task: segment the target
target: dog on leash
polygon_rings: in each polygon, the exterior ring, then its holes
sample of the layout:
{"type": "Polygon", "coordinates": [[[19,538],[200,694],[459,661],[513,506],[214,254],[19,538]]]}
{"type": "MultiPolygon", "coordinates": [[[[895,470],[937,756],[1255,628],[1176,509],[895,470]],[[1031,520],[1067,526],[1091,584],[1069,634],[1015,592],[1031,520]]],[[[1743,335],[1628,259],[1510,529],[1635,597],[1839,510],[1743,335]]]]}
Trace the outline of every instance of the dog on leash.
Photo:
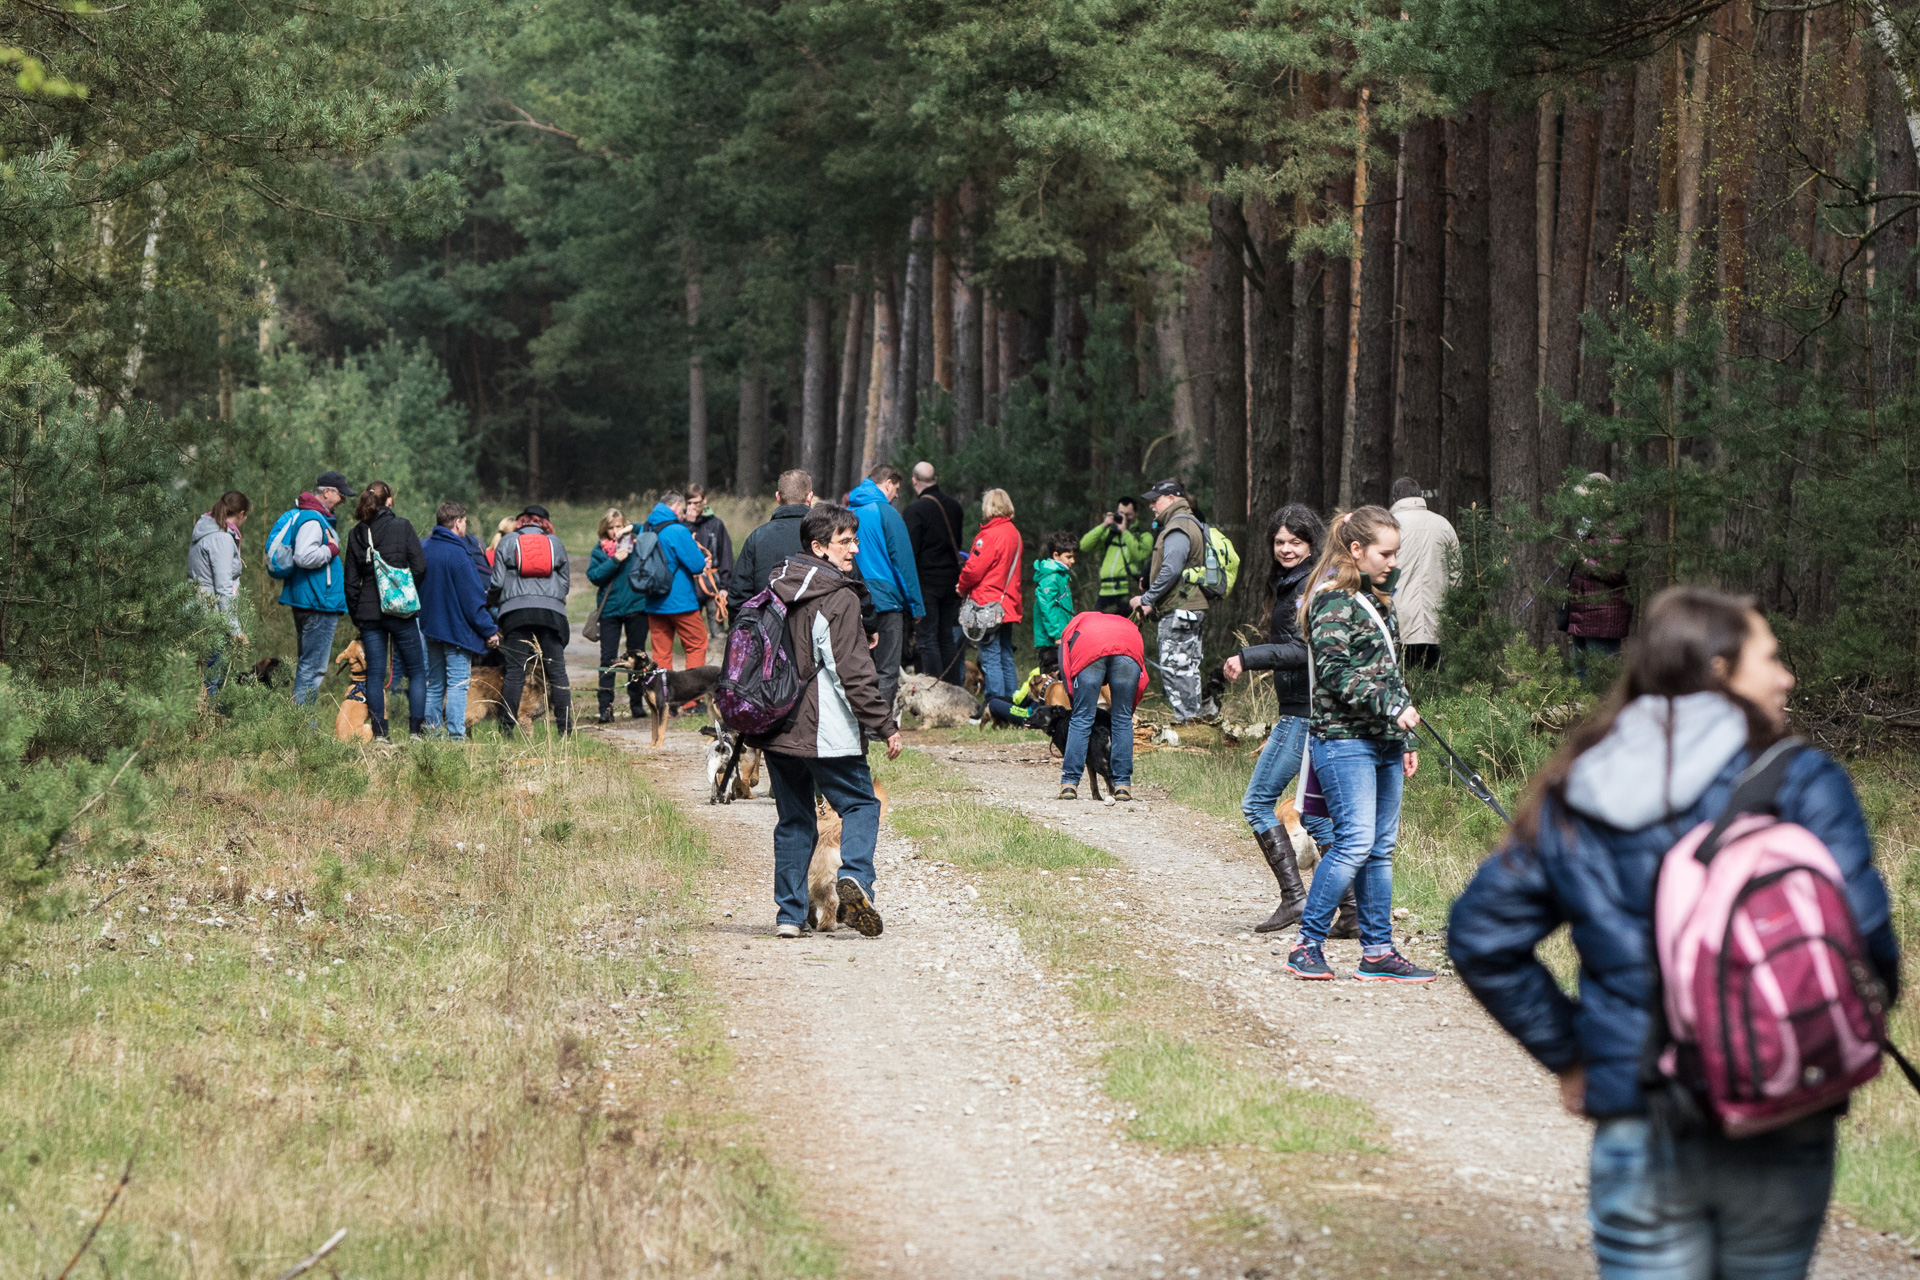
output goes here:
{"type": "Polygon", "coordinates": [[[637,672],[644,691],[643,698],[652,722],[651,746],[657,748],[663,743],[669,708],[680,707],[692,702],[709,699],[721,674],[721,667],[714,665],[676,671],[660,667],[644,654],[632,654],[615,665],[629,667],[637,672]]]}
{"type": "Polygon", "coordinates": [[[909,713],[916,717],[921,728],[965,727],[980,715],[979,703],[963,688],[928,675],[902,676],[895,700],[896,720],[909,713]]]}
{"type": "MultiPolygon", "coordinates": [[[[1092,798],[1097,801],[1102,799],[1099,783],[1104,778],[1110,793],[1114,785],[1111,761],[1112,734],[1111,715],[1107,709],[1096,709],[1087,744],[1086,761],[1088,784],[1092,798]]],[[[1049,704],[1035,708],[1028,718],[1026,727],[1046,733],[1063,757],[1068,740],[1071,717],[1071,709],[1049,704]]]]}
{"type": "Polygon", "coordinates": [[[711,740],[705,754],[707,773],[710,786],[710,804],[729,804],[735,799],[753,799],[753,786],[757,784],[762,757],[761,751],[744,745],[742,735],[730,733],[713,725],[705,725],[698,732],[711,740]]]}
{"type": "MultiPolygon", "coordinates": [[[[843,820],[827,803],[823,796],[817,799],[817,836],[808,876],[808,891],[811,919],[815,930],[822,933],[834,931],[838,923],[839,902],[837,885],[842,864],[841,852],[843,820]]],[[[889,805],[888,796],[884,785],[876,781],[873,789],[879,802],[881,819],[885,818],[889,805]]]]}
{"type": "Polygon", "coordinates": [[[1071,709],[1071,695],[1065,682],[1057,675],[1041,670],[1031,674],[1028,683],[1028,703],[1033,706],[1048,705],[1071,709]]]}
{"type": "Polygon", "coordinates": [[[350,683],[336,716],[335,735],[342,742],[371,741],[373,736],[366,694],[367,660],[360,640],[356,638],[344,648],[334,662],[347,667],[350,683]]]}

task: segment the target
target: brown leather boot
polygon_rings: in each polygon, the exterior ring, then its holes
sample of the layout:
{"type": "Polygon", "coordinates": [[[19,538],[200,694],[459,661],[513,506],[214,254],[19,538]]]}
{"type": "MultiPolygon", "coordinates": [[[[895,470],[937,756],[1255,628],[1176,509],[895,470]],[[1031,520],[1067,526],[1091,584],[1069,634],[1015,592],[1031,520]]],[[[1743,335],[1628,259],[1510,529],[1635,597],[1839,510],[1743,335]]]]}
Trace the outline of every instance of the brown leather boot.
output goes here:
{"type": "Polygon", "coordinates": [[[1284,826],[1278,826],[1257,834],[1256,839],[1280,887],[1282,900],[1267,920],[1253,927],[1256,933],[1275,932],[1294,924],[1301,918],[1305,897],[1305,892],[1296,857],[1284,826]]]}
{"type": "Polygon", "coordinates": [[[1339,902],[1334,920],[1327,935],[1329,939],[1353,939],[1359,937],[1357,909],[1357,901],[1354,889],[1350,885],[1339,902]]]}

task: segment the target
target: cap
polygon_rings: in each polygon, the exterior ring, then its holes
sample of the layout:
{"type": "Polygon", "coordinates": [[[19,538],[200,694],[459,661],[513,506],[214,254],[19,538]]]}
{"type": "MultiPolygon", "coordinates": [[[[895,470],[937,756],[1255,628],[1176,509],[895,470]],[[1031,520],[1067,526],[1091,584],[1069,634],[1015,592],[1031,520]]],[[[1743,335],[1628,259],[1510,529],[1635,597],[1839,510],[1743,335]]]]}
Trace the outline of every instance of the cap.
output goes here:
{"type": "Polygon", "coordinates": [[[1178,479],[1168,478],[1159,481],[1149,487],[1142,495],[1143,499],[1149,503],[1160,496],[1185,496],[1186,492],[1182,483],[1178,479]]]}
{"type": "Polygon", "coordinates": [[[518,514],[522,516],[532,516],[542,519],[550,519],[550,515],[547,509],[543,506],[535,504],[529,504],[518,514]]]}
{"type": "Polygon", "coordinates": [[[315,481],[315,489],[326,488],[333,488],[344,497],[357,497],[357,491],[352,488],[344,475],[337,471],[330,470],[320,474],[315,481]]]}

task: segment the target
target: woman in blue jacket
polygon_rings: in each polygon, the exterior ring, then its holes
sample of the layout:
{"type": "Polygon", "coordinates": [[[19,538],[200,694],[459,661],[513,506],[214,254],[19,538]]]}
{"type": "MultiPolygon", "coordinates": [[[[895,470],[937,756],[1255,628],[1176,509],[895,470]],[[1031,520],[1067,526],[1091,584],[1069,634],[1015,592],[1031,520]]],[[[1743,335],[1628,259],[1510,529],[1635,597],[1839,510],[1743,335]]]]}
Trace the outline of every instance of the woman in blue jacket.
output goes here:
{"type": "MultiPolygon", "coordinates": [[[[630,583],[635,530],[618,508],[610,508],[601,519],[587,572],[588,580],[599,588],[600,628],[600,667],[598,685],[598,722],[611,723],[614,717],[615,669],[621,638],[625,634],[629,659],[636,659],[646,651],[649,622],[644,600],[630,583]]],[[[627,676],[632,717],[637,720],[644,717],[643,691],[636,662],[627,676]]]]}
{"type": "MultiPolygon", "coordinates": [[[[1503,847],[1484,863],[1452,911],[1448,945],[1458,972],[1481,1003],[1540,1063],[1558,1075],[1566,1109],[1594,1120],[1589,1215],[1602,1279],[1748,1277],[1782,1280],[1804,1275],[1819,1235],[1833,1172],[1834,1112],[1815,1115],[1760,1136],[1732,1139],[1708,1132],[1655,1139],[1637,1074],[1655,993],[1650,917],[1657,874],[1664,854],[1696,825],[1720,816],[1738,776],[1756,754],[1783,736],[1793,675],[1781,663],[1770,627],[1750,602],[1701,588],[1675,587],[1654,598],[1617,689],[1536,778],[1503,847]],[[1565,995],[1535,952],[1540,942],[1565,923],[1581,960],[1579,999],[1565,995]]],[[[1844,769],[1821,752],[1802,749],[1776,797],[1782,820],[1804,826],[1828,846],[1844,875],[1846,893],[1872,963],[1891,992],[1897,992],[1898,957],[1885,886],[1874,868],[1868,827],[1844,769]]]]}
{"type": "Polygon", "coordinates": [[[423,728],[430,733],[443,727],[456,740],[466,740],[466,711],[472,659],[500,645],[497,623],[486,605],[487,581],[474,562],[471,545],[466,539],[467,513],[462,503],[442,502],[436,510],[436,526],[423,546],[425,573],[419,589],[421,604],[419,620],[426,644],[427,702],[423,728]]]}

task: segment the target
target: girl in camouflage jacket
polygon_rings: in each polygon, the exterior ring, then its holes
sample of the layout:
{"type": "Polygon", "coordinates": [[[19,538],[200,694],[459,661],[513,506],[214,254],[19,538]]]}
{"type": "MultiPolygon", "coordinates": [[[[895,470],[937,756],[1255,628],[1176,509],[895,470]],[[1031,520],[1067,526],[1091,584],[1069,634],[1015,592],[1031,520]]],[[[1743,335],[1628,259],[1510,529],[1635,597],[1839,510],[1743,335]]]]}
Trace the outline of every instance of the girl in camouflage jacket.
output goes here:
{"type": "Polygon", "coordinates": [[[1404,781],[1418,768],[1413,731],[1419,722],[1400,667],[1397,627],[1392,598],[1401,533],[1396,519],[1382,507],[1366,506],[1335,519],[1301,607],[1302,629],[1308,634],[1312,701],[1310,754],[1314,775],[1334,826],[1334,841],[1315,871],[1302,918],[1299,940],[1289,955],[1287,969],[1301,979],[1328,980],[1335,976],[1322,951],[1339,899],[1351,884],[1357,893],[1362,957],[1353,977],[1369,981],[1429,982],[1436,974],[1412,964],[1394,950],[1391,933],[1392,864],[1404,781]]]}

